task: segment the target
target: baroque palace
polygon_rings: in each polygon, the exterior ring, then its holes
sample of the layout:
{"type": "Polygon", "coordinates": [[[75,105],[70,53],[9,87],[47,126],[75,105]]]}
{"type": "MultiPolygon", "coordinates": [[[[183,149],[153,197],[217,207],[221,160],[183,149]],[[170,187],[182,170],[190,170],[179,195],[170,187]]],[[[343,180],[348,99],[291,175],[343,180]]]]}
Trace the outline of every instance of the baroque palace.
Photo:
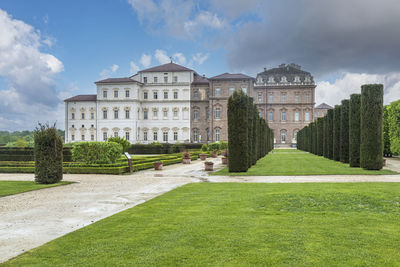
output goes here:
{"type": "Polygon", "coordinates": [[[130,77],[122,78],[111,78],[95,82],[97,89],[97,94],[89,95],[78,95],[65,100],[65,139],[67,143],[79,141],[102,141],[111,136],[117,136],[124,137],[132,143],[147,143],[158,142],[165,143],[186,142],[203,143],[228,140],[227,131],[227,102],[230,95],[236,90],[241,90],[253,98],[259,109],[260,115],[266,119],[273,130],[276,144],[288,144],[295,143],[297,132],[316,118],[324,115],[331,107],[324,103],[315,108],[315,84],[312,76],[309,72],[303,71],[297,64],[281,65],[277,68],[265,69],[254,78],[243,74],[234,74],[226,73],[210,78],[200,75],[193,70],[171,62],[166,64],[143,70],[130,77]]]}

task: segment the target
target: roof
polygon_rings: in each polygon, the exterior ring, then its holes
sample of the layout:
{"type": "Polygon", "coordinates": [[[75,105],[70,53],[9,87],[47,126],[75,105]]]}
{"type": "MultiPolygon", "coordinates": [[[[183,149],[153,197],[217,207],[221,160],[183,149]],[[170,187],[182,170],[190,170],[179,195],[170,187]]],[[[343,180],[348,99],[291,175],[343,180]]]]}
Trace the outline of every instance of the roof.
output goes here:
{"type": "Polygon", "coordinates": [[[127,77],[122,77],[124,78],[109,78],[102,80],[94,82],[97,84],[98,83],[123,83],[138,82],[132,79],[127,77]]]}
{"type": "Polygon", "coordinates": [[[314,108],[317,109],[332,109],[334,108],[329,105],[325,103],[323,103],[314,108]]]}
{"type": "Polygon", "coordinates": [[[300,66],[293,63],[288,65],[282,64],[278,66],[280,67],[269,69],[270,70],[264,69],[264,71],[257,74],[257,80],[261,77],[263,80],[263,82],[269,81],[269,78],[272,77],[274,78],[274,82],[280,82],[282,75],[286,77],[287,82],[293,82],[295,81],[295,77],[298,76],[299,77],[301,82],[304,82],[306,75],[310,78],[311,82],[313,82],[313,78],[311,74],[309,72],[301,70],[301,66],[300,66]]]}
{"type": "Polygon", "coordinates": [[[78,96],[74,96],[70,98],[64,100],[64,102],[71,102],[88,101],[96,101],[97,99],[97,95],[76,95],[78,96]]]}
{"type": "Polygon", "coordinates": [[[196,72],[194,75],[194,79],[192,83],[193,84],[208,84],[209,82],[208,78],[203,75],[204,76],[198,75],[196,72]]]}
{"type": "Polygon", "coordinates": [[[139,71],[139,73],[146,72],[176,72],[193,71],[193,70],[177,64],[176,64],[172,62],[169,63],[157,66],[143,70],[139,71]]]}
{"type": "Polygon", "coordinates": [[[234,74],[228,73],[225,73],[209,78],[209,80],[238,80],[249,79],[253,79],[254,81],[254,78],[246,75],[244,74],[238,73],[234,74]]]}

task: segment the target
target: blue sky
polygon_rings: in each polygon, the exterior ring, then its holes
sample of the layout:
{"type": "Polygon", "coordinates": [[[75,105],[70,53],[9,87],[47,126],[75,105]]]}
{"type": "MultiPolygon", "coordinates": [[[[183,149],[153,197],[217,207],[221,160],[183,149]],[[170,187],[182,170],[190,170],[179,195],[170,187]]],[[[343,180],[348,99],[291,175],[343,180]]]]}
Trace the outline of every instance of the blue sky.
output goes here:
{"type": "Polygon", "coordinates": [[[37,122],[57,121],[59,127],[63,128],[63,99],[76,94],[95,94],[94,81],[107,77],[125,77],[145,68],[163,63],[171,56],[175,61],[210,77],[225,72],[242,72],[253,76],[265,67],[272,68],[281,63],[296,63],[312,73],[317,81],[316,103],[326,102],[331,105],[337,104],[352,93],[359,92],[361,83],[383,83],[385,87],[385,104],[400,98],[400,42],[399,18],[400,6],[399,1],[391,0],[376,1],[370,0],[352,0],[352,7],[344,0],[329,1],[303,0],[262,1],[258,0],[185,0],[104,0],[100,1],[2,0],[0,6],[0,93],[4,96],[0,106],[0,130],[14,130],[33,129],[37,122]]]}

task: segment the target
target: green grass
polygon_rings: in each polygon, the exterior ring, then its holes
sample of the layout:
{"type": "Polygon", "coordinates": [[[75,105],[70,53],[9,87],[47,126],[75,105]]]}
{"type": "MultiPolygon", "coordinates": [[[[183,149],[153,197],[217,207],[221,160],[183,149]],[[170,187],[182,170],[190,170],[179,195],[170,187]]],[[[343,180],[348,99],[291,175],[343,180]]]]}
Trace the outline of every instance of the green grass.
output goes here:
{"type": "Polygon", "coordinates": [[[398,266],[400,261],[400,233],[399,229],[400,211],[400,183],[335,183],[285,184],[197,183],[181,187],[138,206],[105,219],[62,237],[30,251],[4,264],[4,266],[189,266],[368,266],[398,266]]]}
{"type": "Polygon", "coordinates": [[[52,187],[69,184],[72,182],[63,181],[59,183],[53,184],[38,184],[32,181],[0,181],[0,197],[21,193],[29,191],[37,190],[39,189],[52,187]]]}
{"type": "Polygon", "coordinates": [[[246,172],[234,173],[229,173],[228,168],[225,168],[219,171],[212,173],[211,175],[249,176],[272,176],[311,175],[358,175],[397,174],[395,171],[386,170],[374,171],[351,167],[347,164],[331,160],[305,152],[299,150],[289,149],[277,149],[262,158],[246,172]]]}

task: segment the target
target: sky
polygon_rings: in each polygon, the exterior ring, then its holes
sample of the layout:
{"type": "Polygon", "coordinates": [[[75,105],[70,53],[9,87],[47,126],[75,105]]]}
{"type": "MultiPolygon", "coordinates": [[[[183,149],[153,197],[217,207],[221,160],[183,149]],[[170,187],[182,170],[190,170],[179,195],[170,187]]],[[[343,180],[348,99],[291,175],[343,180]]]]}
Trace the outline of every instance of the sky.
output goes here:
{"type": "Polygon", "coordinates": [[[265,68],[273,68],[282,63],[296,63],[313,75],[316,82],[316,104],[324,102],[332,106],[347,98],[353,93],[359,93],[362,83],[384,83],[384,104],[400,99],[400,1],[396,0],[245,0],[84,0],[55,1],[49,0],[0,0],[0,130],[32,130],[40,122],[57,122],[58,128],[64,129],[64,99],[79,94],[95,94],[96,88],[94,82],[107,77],[127,77],[142,69],[173,61],[210,77],[226,72],[247,74],[254,77],[265,68]]]}

